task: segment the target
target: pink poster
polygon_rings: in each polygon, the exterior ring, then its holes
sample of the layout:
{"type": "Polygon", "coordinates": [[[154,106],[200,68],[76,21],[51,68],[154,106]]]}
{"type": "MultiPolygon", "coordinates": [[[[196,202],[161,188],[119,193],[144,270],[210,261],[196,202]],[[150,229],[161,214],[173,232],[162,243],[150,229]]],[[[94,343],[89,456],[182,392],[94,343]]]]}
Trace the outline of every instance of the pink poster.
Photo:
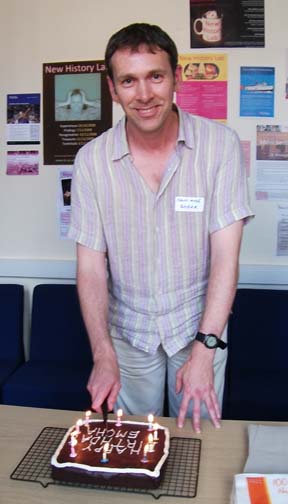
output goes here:
{"type": "Polygon", "coordinates": [[[224,122],[227,120],[227,55],[223,54],[190,54],[186,55],[180,55],[179,60],[182,70],[182,81],[179,89],[176,95],[176,103],[182,109],[197,115],[224,122]]]}

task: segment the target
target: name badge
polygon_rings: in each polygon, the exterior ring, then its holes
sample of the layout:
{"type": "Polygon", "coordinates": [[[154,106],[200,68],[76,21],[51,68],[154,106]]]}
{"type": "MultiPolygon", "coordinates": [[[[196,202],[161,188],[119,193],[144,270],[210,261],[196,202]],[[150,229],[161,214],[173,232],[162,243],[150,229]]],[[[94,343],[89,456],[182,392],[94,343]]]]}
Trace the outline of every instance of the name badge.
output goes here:
{"type": "Polygon", "coordinates": [[[175,198],[175,211],[178,212],[203,212],[204,208],[204,197],[183,197],[179,196],[175,198]]]}

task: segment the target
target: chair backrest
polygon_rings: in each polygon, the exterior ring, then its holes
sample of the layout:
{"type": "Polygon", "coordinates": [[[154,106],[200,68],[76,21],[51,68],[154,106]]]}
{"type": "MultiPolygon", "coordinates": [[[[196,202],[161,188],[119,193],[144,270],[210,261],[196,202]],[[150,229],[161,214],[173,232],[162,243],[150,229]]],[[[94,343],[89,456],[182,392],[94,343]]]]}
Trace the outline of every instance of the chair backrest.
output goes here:
{"type": "Polygon", "coordinates": [[[245,288],[237,291],[228,325],[228,355],[223,404],[223,417],[232,419],[263,420],[288,420],[288,395],[285,390],[288,382],[288,290],[250,289],[245,288]]]}
{"type": "Polygon", "coordinates": [[[1,323],[0,336],[1,347],[0,354],[0,360],[12,360],[16,362],[20,362],[24,360],[23,333],[23,319],[24,297],[24,289],[23,285],[15,284],[0,284],[0,319],[1,323]]]}
{"type": "Polygon", "coordinates": [[[92,358],[89,341],[82,317],[79,304],[76,286],[73,284],[40,284],[34,287],[32,306],[31,332],[30,349],[30,360],[51,361],[74,362],[78,364],[92,362],[92,358]]]}
{"type": "Polygon", "coordinates": [[[228,326],[228,338],[230,354],[229,358],[232,372],[236,369],[247,369],[252,368],[255,370],[264,371],[268,369],[272,370],[288,369],[288,290],[248,289],[239,289],[236,294],[228,326]]]}

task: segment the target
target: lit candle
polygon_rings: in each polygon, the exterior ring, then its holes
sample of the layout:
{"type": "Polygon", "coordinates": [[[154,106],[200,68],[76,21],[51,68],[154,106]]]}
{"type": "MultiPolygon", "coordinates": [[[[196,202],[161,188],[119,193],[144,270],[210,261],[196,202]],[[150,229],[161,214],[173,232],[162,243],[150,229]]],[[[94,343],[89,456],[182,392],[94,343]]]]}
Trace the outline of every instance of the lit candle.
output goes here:
{"type": "Polygon", "coordinates": [[[154,434],[154,442],[157,442],[159,440],[158,435],[158,430],[159,426],[156,422],[153,426],[154,434]]]}
{"type": "Polygon", "coordinates": [[[153,414],[149,414],[148,417],[148,431],[152,431],[153,430],[153,426],[154,418],[153,414]]]}
{"type": "Polygon", "coordinates": [[[90,434],[89,420],[91,416],[91,412],[89,409],[87,412],[86,410],[85,417],[85,424],[87,428],[87,433],[90,434]]]}
{"type": "Polygon", "coordinates": [[[76,423],[76,428],[77,436],[80,432],[80,428],[82,425],[82,420],[80,419],[78,419],[76,423]]]}
{"type": "Polygon", "coordinates": [[[77,445],[77,441],[76,436],[77,435],[76,431],[73,431],[71,434],[71,438],[70,443],[71,447],[70,456],[71,457],[73,458],[77,456],[77,454],[75,450],[75,446],[77,445]]]}
{"type": "Polygon", "coordinates": [[[106,442],[103,447],[103,449],[101,463],[107,463],[109,461],[107,456],[107,452],[109,449],[109,444],[110,443],[106,442]]]}
{"type": "Polygon", "coordinates": [[[117,419],[116,426],[120,426],[122,425],[121,420],[123,415],[123,411],[122,409],[118,409],[117,412],[117,419]]]}
{"type": "Polygon", "coordinates": [[[154,452],[154,446],[153,435],[151,432],[148,436],[148,451],[151,452],[149,453],[154,452]]]}
{"type": "Polygon", "coordinates": [[[147,463],[148,461],[148,459],[147,454],[149,450],[149,446],[150,445],[146,444],[144,446],[143,452],[143,456],[141,460],[142,463],[147,463]]]}

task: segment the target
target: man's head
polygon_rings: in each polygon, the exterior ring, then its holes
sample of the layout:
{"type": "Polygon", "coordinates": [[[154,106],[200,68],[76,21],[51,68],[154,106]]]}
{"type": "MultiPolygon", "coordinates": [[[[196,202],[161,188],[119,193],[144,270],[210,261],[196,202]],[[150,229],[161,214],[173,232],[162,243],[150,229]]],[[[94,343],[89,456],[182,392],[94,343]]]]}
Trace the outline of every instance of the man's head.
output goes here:
{"type": "Polygon", "coordinates": [[[138,52],[140,46],[145,46],[153,53],[159,48],[168,53],[169,59],[173,74],[174,75],[177,67],[178,55],[176,46],[172,39],[158,26],[145,23],[135,23],[121,29],[113,35],[108,42],[105,54],[105,60],[107,72],[113,82],[113,71],[111,61],[113,54],[120,49],[129,49],[133,52],[138,52]]]}
{"type": "Polygon", "coordinates": [[[84,104],[83,103],[83,95],[80,89],[75,89],[71,92],[70,105],[70,109],[75,113],[80,113],[83,109],[84,104]]]}

